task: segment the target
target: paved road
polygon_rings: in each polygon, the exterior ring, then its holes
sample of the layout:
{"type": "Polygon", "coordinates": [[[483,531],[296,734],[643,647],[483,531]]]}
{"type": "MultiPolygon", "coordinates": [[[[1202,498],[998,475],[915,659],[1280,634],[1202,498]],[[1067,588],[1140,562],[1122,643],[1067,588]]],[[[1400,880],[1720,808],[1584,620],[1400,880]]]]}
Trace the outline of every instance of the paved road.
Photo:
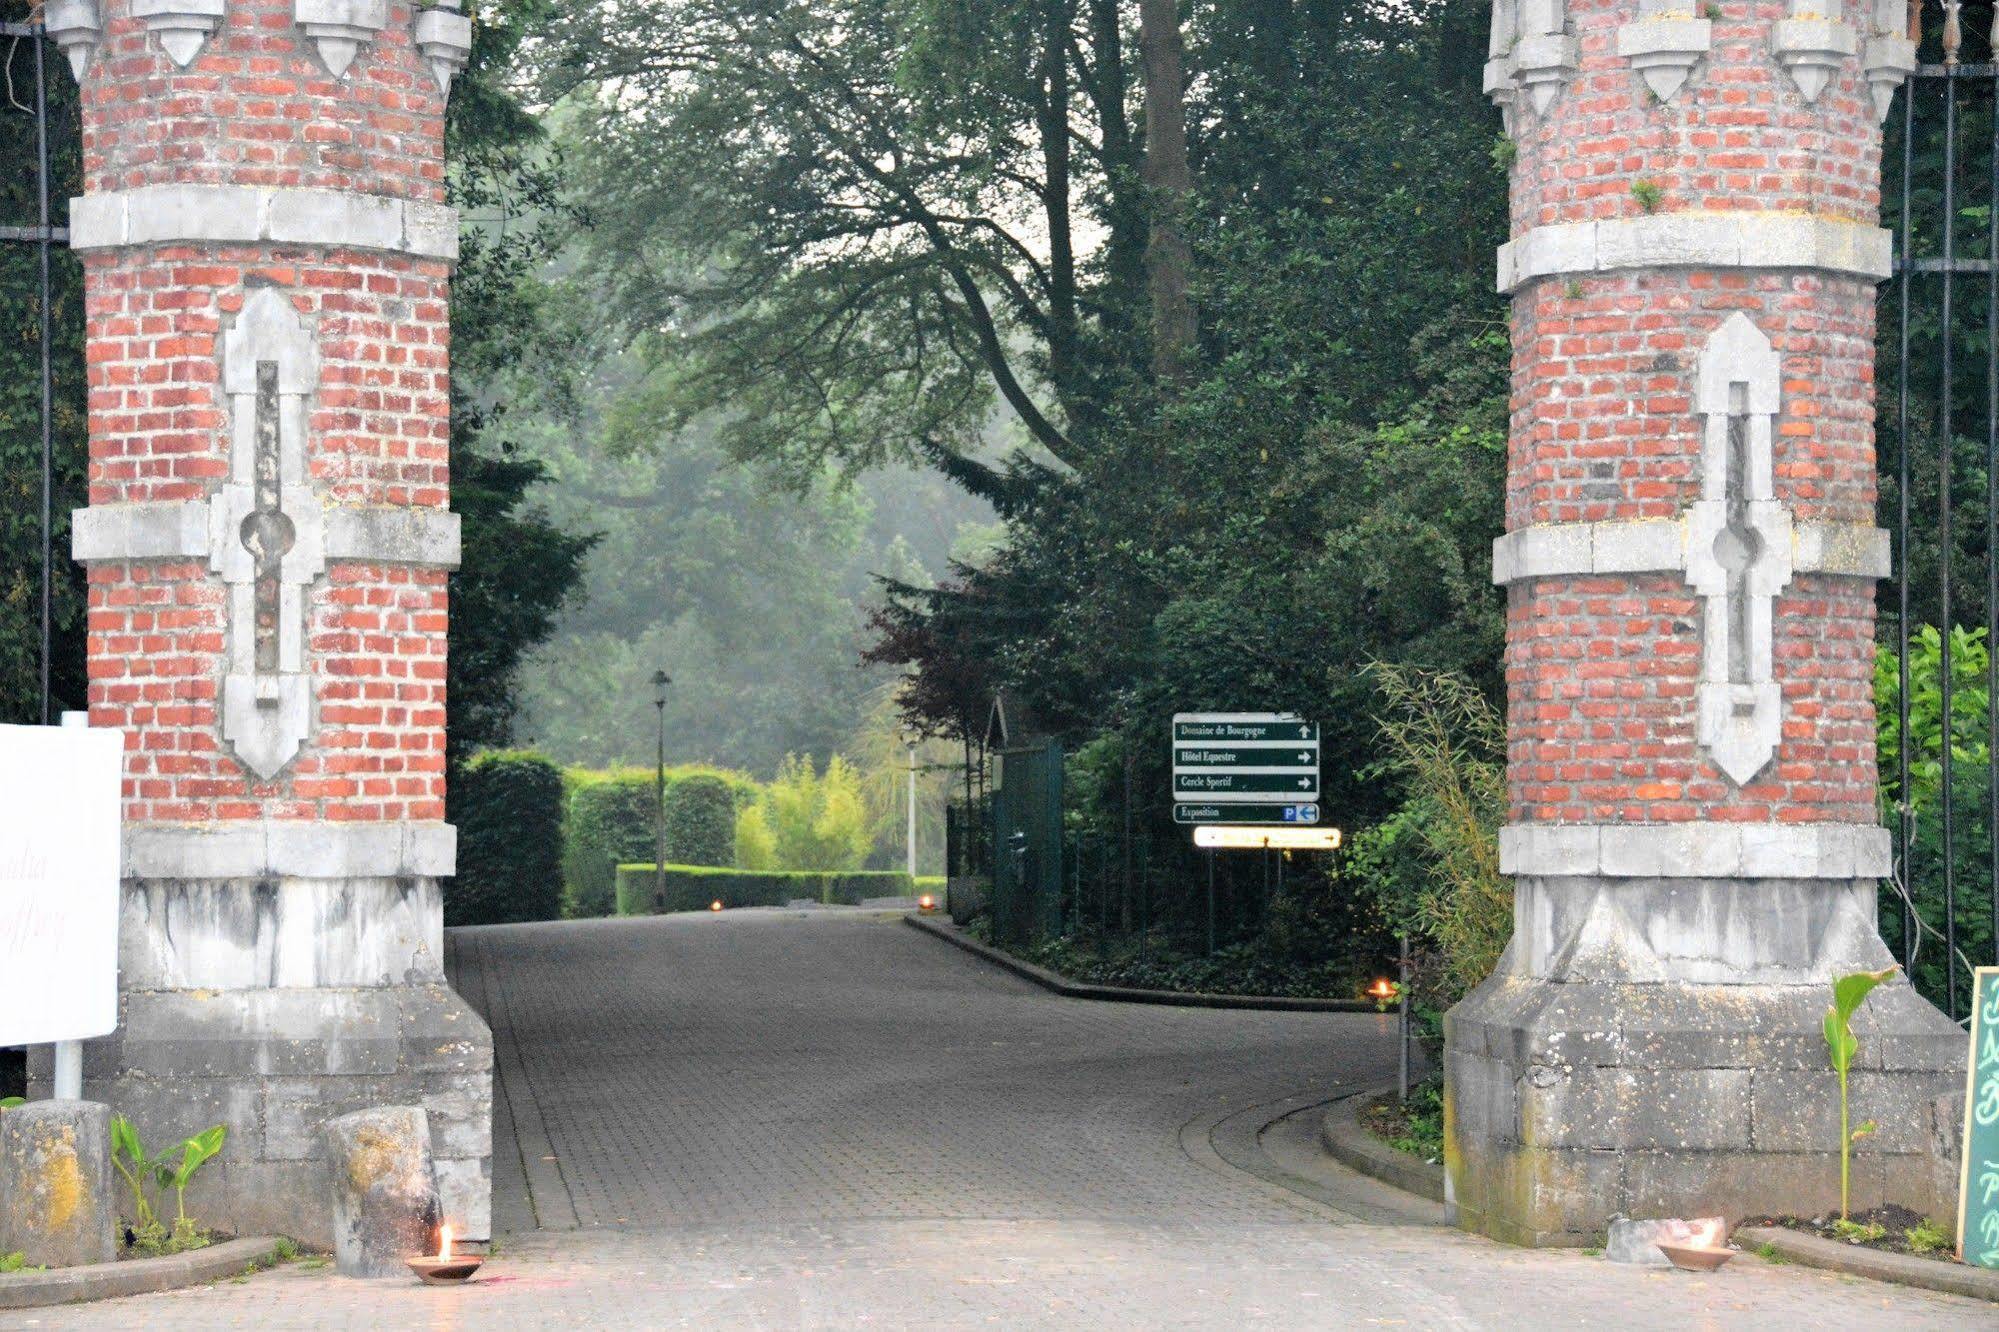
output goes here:
{"type": "Polygon", "coordinates": [[[461,1292],[348,1281],[299,1267],[211,1288],[18,1317],[0,1327],[427,1327],[958,1328],[1625,1327],[1873,1325],[1992,1328],[1992,1307],[1743,1260],[1712,1279],[1634,1271],[1576,1254],[1524,1253],[1420,1224],[1391,1193],[1309,1159],[1309,1116],[1275,1117],[1391,1072],[1395,1050],[1387,1022],[1370,1016],[1227,1012],[1102,1004],[1056,998],[886,918],[848,913],[746,912],[725,915],[458,931],[452,938],[457,983],[493,1021],[502,1049],[496,1201],[505,1234],[488,1282],[461,1292]],[[1289,1170],[1311,1175],[1304,1196],[1271,1182],[1289,1170]]]}

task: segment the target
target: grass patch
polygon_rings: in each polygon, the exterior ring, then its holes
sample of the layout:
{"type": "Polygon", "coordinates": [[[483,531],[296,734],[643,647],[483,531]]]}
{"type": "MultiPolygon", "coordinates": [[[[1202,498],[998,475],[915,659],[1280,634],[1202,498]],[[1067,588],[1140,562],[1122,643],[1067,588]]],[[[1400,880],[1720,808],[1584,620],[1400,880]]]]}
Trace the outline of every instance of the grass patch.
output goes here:
{"type": "Polygon", "coordinates": [[[1440,1163],[1443,1152],[1443,1082],[1439,1074],[1412,1086],[1406,1103],[1398,1104],[1391,1098],[1376,1103],[1363,1110],[1360,1121],[1366,1129],[1395,1150],[1418,1157],[1432,1164],[1440,1163]]]}

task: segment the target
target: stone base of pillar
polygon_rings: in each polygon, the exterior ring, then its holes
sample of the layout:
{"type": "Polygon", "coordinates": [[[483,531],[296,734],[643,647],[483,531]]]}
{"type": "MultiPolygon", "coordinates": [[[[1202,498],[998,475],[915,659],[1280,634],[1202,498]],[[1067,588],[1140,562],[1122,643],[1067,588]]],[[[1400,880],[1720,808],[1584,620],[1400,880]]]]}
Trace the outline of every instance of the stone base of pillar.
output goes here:
{"type": "MultiPolygon", "coordinates": [[[[84,1045],[84,1095],[131,1119],[152,1151],[218,1123],[230,1126],[228,1145],[188,1189],[188,1211],[204,1224],[239,1234],[283,1234],[320,1247],[333,1241],[320,1127],[337,1116],[380,1106],[422,1106],[430,1118],[431,1149],[448,1223],[465,1240],[485,1240],[492,1229],[492,1031],[444,980],[440,895],[433,878],[276,878],[253,880],[125,880],[117,1032],[84,1045]]],[[[42,1049],[27,1069],[32,1093],[47,1094],[51,1061],[42,1049]]]]}
{"type": "MultiPolygon", "coordinates": [[[[338,1115],[382,1106],[415,1105],[427,1110],[437,1183],[446,1219],[464,1240],[490,1239],[492,1043],[486,1023],[442,980],[434,983],[348,988],[129,991],[122,995],[120,1031],[85,1047],[84,1094],[131,1118],[151,1151],[220,1122],[230,1126],[224,1154],[200,1172],[188,1196],[189,1212],[204,1224],[240,1235],[280,1233],[322,1248],[334,1239],[321,1128],[338,1115]]],[[[29,1071],[37,1095],[46,1094],[46,1060],[29,1071]]]]}
{"type": "MultiPolygon", "coordinates": [[[[1516,933],[1496,973],[1446,1015],[1446,1171],[1460,1226],[1524,1246],[1578,1246],[1601,1243],[1611,1218],[1820,1214],[1839,1205],[1839,1093],[1821,1030],[1835,976],[1892,964],[1874,928],[1874,883],[1811,881],[1522,879],[1516,881],[1516,933]]],[[[1963,1082],[1963,1034],[1904,982],[1877,989],[1853,1023],[1861,1046],[1850,1081],[1850,1122],[1877,1121],[1852,1158],[1851,1202],[1855,1210],[1894,1201],[1928,1215],[1947,1215],[1956,1197],[1955,1136],[1963,1082]]]]}

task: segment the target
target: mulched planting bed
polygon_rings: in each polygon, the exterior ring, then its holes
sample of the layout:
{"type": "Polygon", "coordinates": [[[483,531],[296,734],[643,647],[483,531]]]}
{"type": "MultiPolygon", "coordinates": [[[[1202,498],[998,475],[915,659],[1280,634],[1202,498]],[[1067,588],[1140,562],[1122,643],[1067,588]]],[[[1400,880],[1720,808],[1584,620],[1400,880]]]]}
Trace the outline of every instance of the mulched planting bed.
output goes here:
{"type": "Polygon", "coordinates": [[[1384,1097],[1363,1108],[1358,1118],[1362,1126],[1390,1147],[1434,1164],[1442,1160],[1441,1083],[1426,1081],[1411,1088],[1408,1105],[1401,1104],[1392,1096],[1384,1097]]]}
{"type": "Polygon", "coordinates": [[[1743,1225],[1781,1227],[1827,1240],[1948,1263],[1957,1264],[1954,1242],[1947,1227],[1930,1225],[1923,1216],[1903,1206],[1891,1204],[1852,1214],[1848,1225],[1842,1226],[1836,1216],[1802,1218],[1790,1216],[1747,1220],[1743,1225]],[[1909,1232],[1919,1232],[1913,1243],[1909,1232]]]}

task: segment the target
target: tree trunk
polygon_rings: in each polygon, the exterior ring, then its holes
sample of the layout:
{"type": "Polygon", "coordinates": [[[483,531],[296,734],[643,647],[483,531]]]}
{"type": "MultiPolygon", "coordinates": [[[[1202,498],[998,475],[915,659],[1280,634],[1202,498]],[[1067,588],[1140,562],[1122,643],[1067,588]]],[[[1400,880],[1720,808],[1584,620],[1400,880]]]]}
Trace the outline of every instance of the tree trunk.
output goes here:
{"type": "Polygon", "coordinates": [[[1140,0],[1140,42],[1145,81],[1146,135],[1145,181],[1149,188],[1152,220],[1147,255],[1148,283],[1151,295],[1154,375],[1162,385],[1184,379],[1195,335],[1195,317],[1190,291],[1192,257],[1182,221],[1193,184],[1188,160],[1183,75],[1184,46],[1176,0],[1140,0]]]}

